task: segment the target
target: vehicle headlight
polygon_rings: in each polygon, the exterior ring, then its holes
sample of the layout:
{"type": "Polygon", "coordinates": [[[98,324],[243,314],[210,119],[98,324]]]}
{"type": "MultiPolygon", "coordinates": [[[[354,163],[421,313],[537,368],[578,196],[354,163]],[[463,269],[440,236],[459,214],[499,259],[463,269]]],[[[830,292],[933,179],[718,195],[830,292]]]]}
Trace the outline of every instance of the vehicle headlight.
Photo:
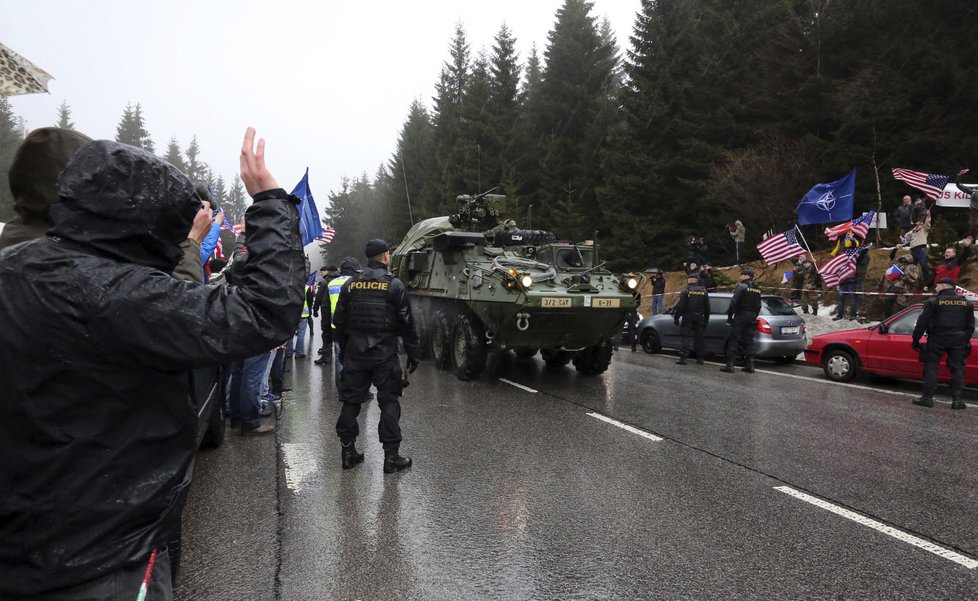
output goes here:
{"type": "Polygon", "coordinates": [[[528,274],[523,274],[520,278],[520,282],[523,288],[527,289],[531,287],[533,283],[532,277],[528,274]]]}
{"type": "Polygon", "coordinates": [[[634,277],[630,277],[626,282],[627,287],[631,290],[635,290],[638,286],[638,282],[634,277]]]}

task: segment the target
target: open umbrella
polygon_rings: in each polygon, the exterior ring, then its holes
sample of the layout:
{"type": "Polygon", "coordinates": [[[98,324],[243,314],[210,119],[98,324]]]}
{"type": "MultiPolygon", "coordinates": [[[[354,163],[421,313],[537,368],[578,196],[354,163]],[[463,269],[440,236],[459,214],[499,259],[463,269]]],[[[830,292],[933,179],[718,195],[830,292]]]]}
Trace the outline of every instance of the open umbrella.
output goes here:
{"type": "Polygon", "coordinates": [[[14,95],[47,92],[47,83],[52,76],[15,52],[0,43],[0,96],[10,96],[14,95]]]}

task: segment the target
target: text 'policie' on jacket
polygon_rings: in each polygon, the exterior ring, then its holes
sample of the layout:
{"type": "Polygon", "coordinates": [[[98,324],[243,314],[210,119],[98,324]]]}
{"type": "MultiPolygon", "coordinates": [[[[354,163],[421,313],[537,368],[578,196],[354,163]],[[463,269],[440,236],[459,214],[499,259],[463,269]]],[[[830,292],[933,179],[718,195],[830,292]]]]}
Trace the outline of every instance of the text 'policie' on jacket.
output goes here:
{"type": "Polygon", "coordinates": [[[31,594],[73,586],[145,560],[152,549],[162,547],[176,523],[194,452],[196,415],[189,400],[188,369],[228,362],[268,350],[296,330],[306,275],[298,227],[297,200],[279,189],[257,193],[246,214],[249,258],[233,286],[209,286],[170,278],[200,203],[191,198],[192,184],[176,169],[148,152],[114,142],[94,141],[83,146],[59,176],[60,201],[52,207],[53,228],[48,237],[6,248],[0,255],[0,376],[5,388],[0,409],[0,513],[0,592],[31,594]]]}

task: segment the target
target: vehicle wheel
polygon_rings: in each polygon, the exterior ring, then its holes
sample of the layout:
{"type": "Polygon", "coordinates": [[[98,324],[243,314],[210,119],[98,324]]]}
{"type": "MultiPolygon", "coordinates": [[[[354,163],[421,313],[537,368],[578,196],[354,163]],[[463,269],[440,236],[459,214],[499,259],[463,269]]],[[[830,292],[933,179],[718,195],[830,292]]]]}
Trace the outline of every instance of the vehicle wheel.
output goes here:
{"type": "Polygon", "coordinates": [[[541,349],[541,355],[548,367],[562,367],[567,365],[571,360],[573,356],[569,352],[557,349],[541,349]]]}
{"type": "Polygon", "coordinates": [[[600,374],[607,370],[611,360],[612,354],[612,344],[610,339],[576,353],[573,358],[574,365],[578,372],[585,375],[595,375],[600,374]]]}
{"type": "Polygon", "coordinates": [[[514,349],[515,355],[519,358],[523,359],[530,358],[534,357],[537,353],[539,349],[527,347],[518,347],[514,349]]]}
{"type": "Polygon", "coordinates": [[[661,345],[657,333],[651,329],[644,329],[640,335],[639,340],[640,345],[645,352],[650,354],[661,352],[661,345]]]}
{"type": "Polygon", "coordinates": [[[443,310],[439,310],[434,313],[431,321],[430,336],[430,354],[433,365],[438,369],[443,369],[447,368],[450,358],[449,337],[450,332],[446,315],[443,310]]]}
{"type": "Polygon", "coordinates": [[[486,366],[487,350],[484,328],[476,317],[464,313],[457,316],[452,330],[451,341],[451,358],[456,377],[464,381],[475,379],[479,377],[486,366]]]}
{"type": "Polygon", "coordinates": [[[413,316],[414,327],[422,357],[422,359],[430,359],[430,342],[428,338],[428,332],[429,330],[425,312],[422,310],[417,311],[413,311],[413,316]]]}
{"type": "Polygon", "coordinates": [[[846,350],[838,349],[834,349],[829,351],[824,355],[822,363],[824,372],[829,379],[838,382],[844,382],[852,380],[858,372],[858,363],[852,354],[846,350]]]}

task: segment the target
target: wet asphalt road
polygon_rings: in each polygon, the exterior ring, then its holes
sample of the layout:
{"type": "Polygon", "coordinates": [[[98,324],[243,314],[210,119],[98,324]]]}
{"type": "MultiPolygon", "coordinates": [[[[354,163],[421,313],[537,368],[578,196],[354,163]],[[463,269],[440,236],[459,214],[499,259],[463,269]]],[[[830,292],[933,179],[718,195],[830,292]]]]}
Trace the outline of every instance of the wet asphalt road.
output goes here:
{"type": "Polygon", "coordinates": [[[978,407],[952,413],[945,402],[930,410],[910,406],[920,389],[908,383],[858,380],[851,386],[829,383],[816,368],[760,363],[758,374],[722,374],[717,364],[674,366],[674,356],[624,352],[618,351],[609,371],[598,377],[580,377],[572,366],[548,370],[541,360],[496,356],[479,381],[465,383],[422,363],[402,401],[403,453],[414,458],[415,467],[402,474],[383,475],[375,402],[361,414],[360,448],[367,460],[354,470],[342,471],[333,427],[339,410],[329,368],[296,359],[277,436],[246,440],[231,433],[222,449],[198,453],[197,472],[185,516],[183,565],[175,598],[179,599],[978,599],[978,407]]]}

